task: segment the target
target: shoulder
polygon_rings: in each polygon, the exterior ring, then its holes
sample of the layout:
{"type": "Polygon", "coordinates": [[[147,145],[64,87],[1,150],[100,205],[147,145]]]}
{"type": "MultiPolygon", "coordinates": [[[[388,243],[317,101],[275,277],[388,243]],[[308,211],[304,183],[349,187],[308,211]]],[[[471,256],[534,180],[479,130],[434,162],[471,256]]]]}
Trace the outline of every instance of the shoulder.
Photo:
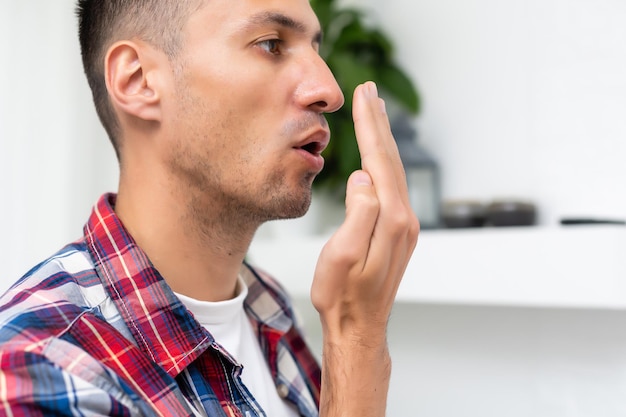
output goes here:
{"type": "Polygon", "coordinates": [[[0,344],[13,343],[55,334],[67,326],[77,317],[85,311],[90,310],[105,298],[104,292],[92,260],[84,244],[79,241],[65,247],[30,270],[0,297],[0,344]]]}
{"type": "Polygon", "coordinates": [[[45,353],[27,350],[5,349],[0,346],[0,373],[4,381],[3,400],[3,409],[12,415],[46,415],[65,416],[88,415],[108,415],[114,410],[124,410],[127,415],[145,415],[137,409],[139,402],[136,394],[124,386],[115,375],[106,369],[102,364],[73,345],[56,340],[57,345],[47,349],[45,353]],[[62,358],[73,366],[62,366],[54,357],[62,358]]]}

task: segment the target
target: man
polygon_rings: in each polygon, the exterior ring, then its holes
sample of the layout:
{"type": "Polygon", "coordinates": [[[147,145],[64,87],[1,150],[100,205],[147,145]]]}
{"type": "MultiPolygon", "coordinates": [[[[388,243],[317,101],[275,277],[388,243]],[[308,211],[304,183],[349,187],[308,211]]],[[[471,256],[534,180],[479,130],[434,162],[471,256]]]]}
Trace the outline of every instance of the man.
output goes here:
{"type": "Polygon", "coordinates": [[[419,225],[409,206],[404,175],[382,102],[372,82],[359,86],[354,94],[354,117],[363,169],[347,179],[346,220],[322,250],[310,294],[321,319],[324,340],[321,373],[297,329],[288,298],[271,278],[243,262],[257,226],[268,220],[301,216],[309,207],[312,181],[324,164],[320,154],[330,138],[323,114],[337,110],[343,103],[342,93],[318,52],[321,35],[318,22],[307,0],[78,0],[82,57],[98,114],[115,147],[121,167],[118,195],[105,195],[97,203],[80,239],[30,271],[0,300],[0,409],[5,415],[260,416],[384,416],[391,364],[386,341],[386,327],[396,291],[417,239],[419,225]]]}

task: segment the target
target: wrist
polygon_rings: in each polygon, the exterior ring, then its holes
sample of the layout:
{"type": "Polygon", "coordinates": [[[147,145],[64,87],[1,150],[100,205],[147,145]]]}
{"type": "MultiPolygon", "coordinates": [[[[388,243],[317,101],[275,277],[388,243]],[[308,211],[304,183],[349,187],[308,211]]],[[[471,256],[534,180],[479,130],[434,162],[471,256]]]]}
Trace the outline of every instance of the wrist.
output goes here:
{"type": "Polygon", "coordinates": [[[382,343],[363,343],[359,340],[342,340],[338,342],[325,341],[323,345],[322,364],[322,386],[320,408],[320,417],[357,417],[380,417],[385,415],[387,396],[391,373],[391,360],[386,342],[382,343]]]}
{"type": "Polygon", "coordinates": [[[320,320],[324,341],[331,343],[344,344],[367,345],[386,345],[387,341],[387,337],[388,317],[382,318],[378,320],[370,314],[366,320],[357,320],[340,315],[324,315],[320,314],[320,320]]]}

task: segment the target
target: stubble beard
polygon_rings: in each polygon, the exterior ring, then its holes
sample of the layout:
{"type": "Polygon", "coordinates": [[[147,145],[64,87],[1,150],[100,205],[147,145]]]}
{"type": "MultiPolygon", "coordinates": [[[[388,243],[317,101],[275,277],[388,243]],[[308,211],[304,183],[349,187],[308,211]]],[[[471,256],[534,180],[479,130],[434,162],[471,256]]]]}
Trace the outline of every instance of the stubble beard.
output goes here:
{"type": "Polygon", "coordinates": [[[226,187],[223,183],[216,183],[208,187],[221,203],[220,205],[223,209],[223,218],[242,225],[246,223],[256,226],[268,221],[282,219],[290,219],[303,216],[309,209],[312,194],[311,187],[312,177],[303,177],[297,187],[289,186],[284,174],[276,173],[263,180],[261,186],[257,187],[253,184],[247,184],[243,182],[226,187]]]}
{"type": "MultiPolygon", "coordinates": [[[[187,211],[185,221],[202,230],[202,234],[209,235],[220,229],[223,233],[254,232],[261,224],[271,220],[296,218],[305,215],[311,203],[312,185],[315,173],[304,173],[295,186],[291,184],[286,171],[280,167],[256,183],[245,180],[251,177],[250,169],[245,160],[255,155],[233,155],[239,162],[233,167],[232,162],[218,159],[205,145],[225,143],[233,138],[225,136],[230,133],[230,127],[242,124],[235,114],[228,114],[222,122],[219,131],[221,135],[214,130],[209,134],[202,130],[204,126],[189,126],[190,137],[180,140],[170,156],[168,163],[175,183],[180,185],[177,192],[182,194],[186,201],[187,211]]],[[[200,100],[195,99],[182,79],[178,79],[179,95],[182,113],[187,120],[201,120],[211,114],[211,109],[207,109],[200,100]]],[[[285,128],[282,135],[288,135],[305,125],[296,123],[285,128]]]]}
{"type": "Polygon", "coordinates": [[[187,183],[190,197],[187,202],[187,218],[184,223],[193,225],[195,231],[200,233],[203,238],[214,239],[218,236],[229,236],[234,239],[244,239],[254,233],[260,225],[268,221],[301,217],[308,211],[311,201],[311,179],[303,178],[299,186],[295,189],[289,187],[279,174],[266,179],[261,187],[256,189],[250,184],[230,184],[228,187],[217,178],[203,178],[206,182],[200,187],[193,181],[187,183]]]}
{"type": "MultiPolygon", "coordinates": [[[[179,142],[179,147],[171,153],[168,163],[175,191],[187,207],[184,222],[206,235],[211,235],[217,230],[230,234],[254,232],[261,224],[271,220],[297,218],[305,215],[310,206],[314,173],[304,174],[295,184],[293,179],[289,179],[286,170],[278,169],[256,182],[245,181],[251,177],[244,161],[240,162],[235,169],[222,161],[211,159],[210,151],[199,153],[194,152],[194,147],[186,147],[184,142],[179,142]]],[[[211,140],[227,140],[215,137],[211,140]]],[[[210,139],[203,137],[202,142],[210,139]]]]}

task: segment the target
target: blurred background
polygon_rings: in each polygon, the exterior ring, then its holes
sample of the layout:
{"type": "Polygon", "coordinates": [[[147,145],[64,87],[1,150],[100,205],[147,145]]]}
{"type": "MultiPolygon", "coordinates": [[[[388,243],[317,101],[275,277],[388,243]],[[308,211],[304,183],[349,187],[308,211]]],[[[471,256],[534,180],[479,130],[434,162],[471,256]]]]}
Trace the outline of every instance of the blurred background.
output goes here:
{"type": "Polygon", "coordinates": [[[73,0],[5,0],[0,3],[0,168],[0,187],[2,191],[0,209],[0,250],[3,270],[0,285],[5,288],[38,262],[54,252],[63,245],[80,237],[83,225],[98,196],[108,190],[115,190],[117,182],[117,165],[113,150],[96,116],[87,82],[83,74],[77,37],[77,29],[73,0]]]}
{"type": "MultiPolygon", "coordinates": [[[[619,0],[357,0],[342,2],[365,10],[370,22],[383,28],[395,44],[397,61],[417,85],[422,102],[419,116],[411,120],[421,145],[439,162],[442,199],[488,202],[504,198],[531,201],[537,208],[536,226],[526,230],[424,231],[402,287],[389,336],[395,361],[389,405],[389,416],[626,416],[626,294],[623,226],[563,231],[558,222],[564,217],[626,219],[626,81],[626,2],[619,0]]],[[[101,193],[116,190],[117,166],[112,149],[97,119],[81,68],[72,0],[3,0],[0,4],[0,255],[2,267],[0,290],[6,288],[36,263],[79,236],[91,207],[101,193]]],[[[297,297],[314,345],[319,348],[319,329],[307,299],[307,287],[323,238],[302,236],[288,238],[267,233],[252,246],[251,258],[287,282],[297,297]],[[296,265],[285,265],[285,259],[304,259],[296,265]],[[291,246],[296,253],[286,256],[291,246]]]]}

